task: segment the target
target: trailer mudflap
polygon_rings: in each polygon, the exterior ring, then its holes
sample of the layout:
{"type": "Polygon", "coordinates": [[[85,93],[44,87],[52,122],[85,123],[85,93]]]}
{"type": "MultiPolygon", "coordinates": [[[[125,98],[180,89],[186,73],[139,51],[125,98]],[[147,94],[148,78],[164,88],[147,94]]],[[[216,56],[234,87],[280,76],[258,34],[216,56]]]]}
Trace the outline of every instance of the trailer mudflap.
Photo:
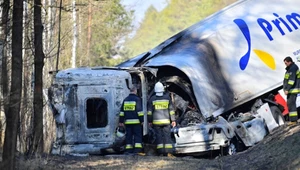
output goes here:
{"type": "Polygon", "coordinates": [[[271,132],[273,129],[279,126],[276,122],[273,116],[270,108],[268,103],[264,103],[257,111],[257,115],[254,116],[259,117],[260,117],[264,119],[269,131],[271,132]]]}

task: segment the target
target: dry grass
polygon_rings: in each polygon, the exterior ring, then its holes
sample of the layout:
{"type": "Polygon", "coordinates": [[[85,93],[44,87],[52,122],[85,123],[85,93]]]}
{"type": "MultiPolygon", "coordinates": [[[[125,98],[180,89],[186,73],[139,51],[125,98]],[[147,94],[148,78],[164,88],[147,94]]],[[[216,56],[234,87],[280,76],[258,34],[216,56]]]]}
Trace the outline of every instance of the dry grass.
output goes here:
{"type": "Polygon", "coordinates": [[[38,157],[33,159],[27,159],[23,157],[18,157],[18,161],[16,169],[25,170],[34,170],[38,169],[53,170],[61,169],[88,170],[92,169],[127,170],[152,170],[161,169],[196,170],[234,170],[249,169],[258,170],[262,169],[267,170],[279,170],[284,169],[295,170],[300,169],[300,125],[295,125],[293,126],[282,126],[274,131],[260,143],[249,149],[236,155],[219,157],[214,159],[210,159],[187,157],[180,157],[172,158],[157,156],[132,156],[118,155],[96,156],[79,157],[69,156],[56,156],[50,155],[42,157],[38,157]]]}

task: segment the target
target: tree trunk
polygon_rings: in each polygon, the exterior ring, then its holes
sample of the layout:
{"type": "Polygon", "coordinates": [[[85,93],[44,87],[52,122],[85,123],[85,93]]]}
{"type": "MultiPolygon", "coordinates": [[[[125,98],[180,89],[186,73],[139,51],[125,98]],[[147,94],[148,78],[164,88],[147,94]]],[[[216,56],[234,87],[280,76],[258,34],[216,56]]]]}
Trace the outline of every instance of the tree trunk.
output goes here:
{"type": "Polygon", "coordinates": [[[32,30],[31,11],[30,4],[27,3],[29,2],[24,2],[24,19],[23,40],[23,56],[24,54],[23,61],[24,59],[23,68],[23,83],[22,96],[20,112],[20,124],[18,134],[18,147],[17,147],[22,153],[27,152],[28,148],[26,144],[27,134],[28,136],[27,129],[27,123],[26,118],[31,116],[30,111],[28,111],[29,106],[28,105],[30,97],[29,98],[30,86],[30,68],[32,67],[31,60],[32,57],[30,47],[31,49],[31,34],[32,30]]]}
{"type": "MultiPolygon", "coordinates": [[[[8,93],[8,80],[7,61],[7,36],[9,31],[8,26],[8,20],[10,1],[8,0],[4,0],[2,4],[2,10],[3,8],[2,15],[2,27],[1,34],[2,32],[1,38],[3,47],[2,49],[1,56],[2,54],[1,63],[1,69],[2,67],[1,74],[0,84],[1,88],[1,93],[0,91],[2,97],[0,103],[1,101],[1,107],[3,106],[4,113],[7,113],[8,111],[8,105],[7,107],[8,101],[7,95],[8,93]]],[[[2,140],[3,142],[2,135],[2,130],[3,128],[1,122],[0,139],[0,143],[2,146],[2,140]]],[[[0,108],[1,110],[3,109],[1,108],[0,108]]]]}
{"type": "Polygon", "coordinates": [[[58,71],[59,61],[60,46],[60,41],[61,37],[60,39],[61,35],[61,18],[62,4],[62,0],[60,0],[59,13],[59,19],[58,23],[59,21],[58,36],[58,45],[57,49],[58,48],[57,52],[56,65],[56,71],[58,71]]]}
{"type": "MultiPolygon", "coordinates": [[[[3,123],[1,114],[3,102],[4,100],[3,101],[2,84],[2,76],[0,73],[0,91],[1,89],[0,94],[0,146],[2,146],[2,141],[3,137],[2,139],[3,129],[4,127],[2,123],[2,121],[3,123]]],[[[1,38],[0,40],[0,68],[2,68],[2,59],[4,54],[3,51],[4,42],[1,38]]]]}
{"type": "Polygon", "coordinates": [[[88,65],[90,65],[90,58],[89,60],[90,52],[91,36],[91,29],[92,13],[92,7],[91,0],[89,0],[88,13],[88,33],[87,37],[88,35],[87,42],[87,57],[88,65]]]}
{"type": "Polygon", "coordinates": [[[76,56],[77,40],[77,22],[76,17],[77,19],[76,14],[76,0],[73,0],[72,3],[72,8],[73,12],[72,10],[73,26],[73,35],[72,50],[72,68],[75,68],[76,66],[76,56]]]}
{"type": "Polygon", "coordinates": [[[34,139],[33,140],[33,144],[31,152],[32,154],[35,153],[39,154],[43,153],[43,90],[43,80],[42,76],[43,76],[44,57],[42,41],[43,37],[43,26],[41,20],[41,0],[34,0],[34,46],[35,50],[34,61],[34,95],[34,122],[33,135],[34,139]]]}
{"type": "Polygon", "coordinates": [[[6,117],[6,125],[5,138],[3,152],[3,160],[5,165],[5,169],[14,169],[15,159],[15,155],[17,139],[17,131],[19,118],[20,106],[21,97],[22,83],[22,66],[23,68],[22,59],[22,45],[23,23],[23,1],[19,0],[13,0],[13,14],[12,37],[12,60],[11,87],[11,91],[9,101],[9,106],[8,111],[9,112],[5,113],[6,117]]]}

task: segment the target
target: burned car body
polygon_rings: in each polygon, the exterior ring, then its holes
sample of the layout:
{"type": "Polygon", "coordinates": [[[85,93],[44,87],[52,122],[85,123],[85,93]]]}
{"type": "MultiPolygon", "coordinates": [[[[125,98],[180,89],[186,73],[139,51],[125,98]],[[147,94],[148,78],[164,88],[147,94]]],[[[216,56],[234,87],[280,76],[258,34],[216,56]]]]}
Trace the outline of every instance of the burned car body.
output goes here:
{"type": "MultiPolygon", "coordinates": [[[[293,7],[299,2],[285,1],[286,2],[266,0],[261,2],[249,0],[242,0],[175,35],[151,50],[114,67],[82,68],[64,70],[57,73],[53,82],[50,104],[54,111],[60,115],[64,107],[67,108],[64,134],[59,145],[54,153],[58,151],[66,153],[74,152],[89,153],[100,152],[101,148],[113,145],[116,139],[114,134],[118,121],[118,111],[122,101],[129,92],[128,88],[133,84],[139,86],[139,94],[143,100],[143,110],[146,114],[146,101],[153,93],[153,86],[158,80],[164,84],[176,107],[176,113],[178,126],[174,131],[176,154],[195,154],[224,148],[228,155],[238,150],[238,144],[248,147],[253,145],[262,140],[269,131],[284,123],[282,115],[283,107],[274,100],[274,96],[281,96],[278,92],[282,87],[282,81],[285,69],[282,63],[283,57],[298,49],[295,45],[299,38],[300,31],[296,30],[289,33],[293,36],[266,32],[265,24],[273,28],[270,21],[274,20],[274,13],[282,13],[287,17],[296,20],[300,15],[300,10],[293,7]],[[107,112],[107,116],[101,117],[98,123],[97,115],[107,112]],[[247,10],[250,5],[255,10],[255,14],[247,10]],[[55,92],[61,92],[61,99],[57,98],[55,92]],[[267,9],[261,7],[267,5],[271,7],[267,9]],[[276,8],[279,4],[286,8],[276,8]],[[92,126],[88,120],[96,122],[92,126]],[[90,111],[93,116],[89,119],[90,111]],[[280,49],[273,48],[280,45],[280,49]],[[97,108],[107,107],[103,110],[97,108]],[[101,125],[103,118],[105,123],[101,125]]],[[[144,134],[147,135],[147,127],[145,123],[144,134]]],[[[295,24],[292,20],[288,22],[295,24]]]]}

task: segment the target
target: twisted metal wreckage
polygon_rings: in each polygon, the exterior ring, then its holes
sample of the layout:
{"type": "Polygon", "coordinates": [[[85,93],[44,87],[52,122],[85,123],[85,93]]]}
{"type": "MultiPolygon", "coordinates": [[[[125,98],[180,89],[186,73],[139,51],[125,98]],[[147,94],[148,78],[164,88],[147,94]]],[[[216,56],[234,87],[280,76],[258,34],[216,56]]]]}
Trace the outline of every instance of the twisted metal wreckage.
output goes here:
{"type": "MultiPolygon", "coordinates": [[[[139,87],[138,94],[143,98],[143,110],[146,114],[147,99],[153,94],[153,86],[158,81],[162,82],[171,96],[176,108],[176,115],[179,126],[174,129],[174,146],[176,154],[184,154],[197,155],[216,150],[231,154],[254,145],[265,137],[268,133],[278,126],[284,124],[283,112],[285,103],[278,91],[282,89],[282,79],[285,69],[282,62],[284,56],[290,55],[296,58],[292,53],[300,48],[295,46],[299,41],[300,31],[296,30],[279,34],[275,31],[283,31],[275,21],[282,22],[283,18],[277,20],[277,15],[286,16],[286,25],[300,26],[300,10],[296,7],[299,2],[288,0],[284,2],[277,0],[265,0],[260,2],[252,0],[242,0],[199,22],[168,39],[151,50],[114,67],[86,67],[62,70],[55,74],[53,83],[49,89],[49,102],[57,121],[57,137],[52,149],[52,154],[67,154],[78,153],[101,154],[104,148],[111,148],[115,152],[122,151],[122,140],[116,137],[115,132],[117,127],[119,110],[123,100],[129,93],[129,89],[133,84],[139,87]],[[249,5],[255,10],[248,10],[249,5]],[[274,50],[277,45],[282,48],[274,50]],[[277,8],[278,4],[285,7],[277,8]],[[268,5],[267,9],[262,7],[268,5]]],[[[149,137],[149,130],[145,122],[144,129],[144,135],[149,137]]],[[[153,139],[149,138],[145,142],[154,143],[153,139]]]]}

